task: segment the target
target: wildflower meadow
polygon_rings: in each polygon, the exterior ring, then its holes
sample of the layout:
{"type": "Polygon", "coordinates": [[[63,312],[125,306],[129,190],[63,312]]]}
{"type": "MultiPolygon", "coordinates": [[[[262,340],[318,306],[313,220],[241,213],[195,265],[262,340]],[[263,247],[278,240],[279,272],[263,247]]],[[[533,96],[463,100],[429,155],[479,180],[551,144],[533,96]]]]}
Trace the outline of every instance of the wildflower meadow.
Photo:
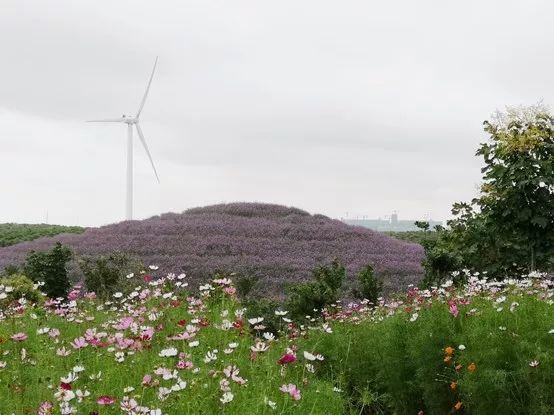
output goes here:
{"type": "MultiPolygon", "coordinates": [[[[33,302],[23,297],[3,309],[0,320],[0,414],[214,414],[439,414],[452,413],[551,414],[554,407],[554,283],[544,275],[534,274],[515,280],[489,281],[482,275],[467,275],[468,283],[460,288],[450,281],[423,291],[412,286],[407,293],[373,304],[366,301],[355,303],[338,302],[299,321],[293,321],[285,308],[277,307],[271,312],[278,324],[270,330],[266,325],[267,317],[252,315],[241,303],[230,278],[217,278],[191,290],[185,274],[158,276],[156,266],[151,266],[148,273],[126,277],[136,285],[127,292],[116,292],[106,301],[76,285],[65,300],[42,298],[33,302]]],[[[13,292],[13,287],[1,285],[0,300],[6,300],[13,292]]]]}

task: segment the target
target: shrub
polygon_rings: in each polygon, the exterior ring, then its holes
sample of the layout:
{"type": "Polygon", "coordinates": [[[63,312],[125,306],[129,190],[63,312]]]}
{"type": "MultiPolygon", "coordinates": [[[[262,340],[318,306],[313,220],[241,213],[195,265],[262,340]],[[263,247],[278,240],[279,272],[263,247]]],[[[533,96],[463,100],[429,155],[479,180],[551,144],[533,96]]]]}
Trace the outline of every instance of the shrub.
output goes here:
{"type": "MultiPolygon", "coordinates": [[[[456,403],[461,402],[463,414],[550,414],[554,404],[554,393],[551,386],[554,381],[554,356],[550,352],[553,343],[551,323],[554,319],[554,309],[543,299],[526,294],[514,296],[506,293],[496,294],[506,305],[502,307],[485,296],[473,297],[469,305],[460,305],[459,315],[454,318],[445,302],[434,301],[419,310],[417,319],[412,319],[404,310],[407,304],[387,319],[375,314],[372,318],[358,318],[333,325],[333,335],[317,334],[308,339],[315,349],[326,356],[321,376],[337,383],[345,392],[349,407],[358,413],[375,414],[414,414],[421,410],[426,414],[454,413],[456,403]],[[446,351],[449,346],[451,359],[446,351]]],[[[421,297],[415,299],[414,304],[424,301],[421,297]]]]}
{"type": "Polygon", "coordinates": [[[72,256],[71,250],[67,247],[58,242],[50,251],[42,251],[40,252],[32,251],[28,254],[24,269],[24,273],[35,282],[44,282],[44,292],[51,298],[65,297],[69,291],[70,285],[66,265],[72,256]]]}
{"type": "Polygon", "coordinates": [[[340,291],[343,282],[346,276],[346,270],[336,258],[329,266],[319,266],[313,272],[314,281],[293,285],[289,287],[288,292],[289,297],[286,304],[287,308],[295,318],[301,319],[308,315],[312,316],[319,313],[322,309],[336,302],[339,298],[340,291]]]}
{"type": "Polygon", "coordinates": [[[113,252],[107,255],[102,255],[95,257],[81,257],[78,262],[84,276],[85,286],[89,292],[95,292],[98,297],[105,299],[109,297],[116,292],[127,292],[128,288],[136,286],[135,282],[126,278],[130,273],[138,274],[143,270],[143,266],[139,261],[128,254],[120,252],[113,252]]]}
{"type": "Polygon", "coordinates": [[[246,309],[246,314],[247,318],[256,318],[261,317],[264,319],[262,323],[265,327],[264,331],[265,331],[277,334],[280,329],[283,329],[283,323],[281,318],[275,315],[275,311],[280,308],[280,303],[274,300],[262,298],[256,298],[252,299],[249,299],[242,302],[246,309]]]}
{"type": "Polygon", "coordinates": [[[376,304],[378,299],[381,294],[383,285],[381,280],[374,275],[374,271],[372,266],[368,265],[358,273],[359,287],[353,291],[356,298],[361,299],[365,299],[369,300],[372,304],[376,304]]]}
{"type": "Polygon", "coordinates": [[[0,286],[4,287],[3,291],[5,294],[5,298],[0,298],[0,307],[6,307],[24,297],[29,303],[40,305],[43,301],[43,296],[32,280],[25,276],[20,274],[14,274],[8,277],[0,278],[0,286]],[[6,287],[10,287],[10,290],[6,290],[6,287]]]}
{"type": "Polygon", "coordinates": [[[235,286],[237,290],[237,293],[240,299],[245,299],[251,295],[253,290],[257,286],[259,282],[259,278],[255,276],[239,276],[235,282],[235,286]]]}

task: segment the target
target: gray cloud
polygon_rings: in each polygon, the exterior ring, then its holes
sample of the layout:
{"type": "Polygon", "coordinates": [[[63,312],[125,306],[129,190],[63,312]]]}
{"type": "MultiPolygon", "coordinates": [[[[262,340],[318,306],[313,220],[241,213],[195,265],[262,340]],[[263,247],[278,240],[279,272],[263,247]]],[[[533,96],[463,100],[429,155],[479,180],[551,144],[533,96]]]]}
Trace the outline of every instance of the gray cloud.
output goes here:
{"type": "Polygon", "coordinates": [[[0,221],[42,221],[48,209],[51,221],[63,223],[100,224],[120,220],[123,210],[125,128],[119,125],[86,125],[82,120],[136,112],[155,54],[160,56],[159,68],[143,116],[143,128],[163,179],[157,186],[141,148],[136,149],[136,212],[139,217],[218,201],[253,200],[286,203],[336,217],[348,212],[379,217],[397,209],[402,217],[417,217],[428,213],[437,218],[446,219],[452,201],[472,198],[479,178],[479,161],[472,155],[484,137],[480,124],[494,109],[513,104],[554,101],[552,82],[554,30],[550,22],[554,6],[550,1],[471,1],[460,4],[436,1],[283,1],[279,2],[221,1],[132,1],[4,0],[0,10],[0,48],[3,58],[0,67],[0,170],[2,199],[11,201],[0,208],[0,221]]]}

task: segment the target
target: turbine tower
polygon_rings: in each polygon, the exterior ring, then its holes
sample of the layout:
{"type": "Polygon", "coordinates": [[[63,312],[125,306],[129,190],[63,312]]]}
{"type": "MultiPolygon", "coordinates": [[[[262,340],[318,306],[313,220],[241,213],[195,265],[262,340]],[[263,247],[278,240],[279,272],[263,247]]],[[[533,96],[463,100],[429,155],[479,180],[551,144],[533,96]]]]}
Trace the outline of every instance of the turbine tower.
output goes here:
{"type": "Polygon", "coordinates": [[[156,57],[152,72],[149,79],[146,90],[143,97],[138,110],[135,116],[129,116],[123,115],[119,118],[109,119],[91,120],[86,122],[106,122],[127,123],[127,153],[126,194],[126,219],[131,221],[133,214],[133,125],[136,129],[140,140],[147,154],[155,174],[156,178],[159,184],[159,177],[142,131],[139,124],[140,114],[145,104],[156,68],[158,59],[158,57],[156,57]]]}

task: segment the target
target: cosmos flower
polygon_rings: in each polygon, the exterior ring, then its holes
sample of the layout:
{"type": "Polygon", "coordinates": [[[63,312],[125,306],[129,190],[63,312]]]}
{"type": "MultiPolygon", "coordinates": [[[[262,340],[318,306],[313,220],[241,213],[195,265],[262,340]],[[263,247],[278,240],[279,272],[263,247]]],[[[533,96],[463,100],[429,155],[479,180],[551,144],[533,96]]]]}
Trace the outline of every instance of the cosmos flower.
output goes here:
{"type": "Polygon", "coordinates": [[[111,405],[115,403],[116,401],[115,397],[113,397],[108,395],[99,396],[96,402],[100,405],[111,405]]]}
{"type": "Polygon", "coordinates": [[[24,333],[22,331],[11,336],[11,338],[13,341],[20,342],[24,341],[29,337],[24,333]]]}
{"type": "Polygon", "coordinates": [[[281,358],[276,362],[281,365],[292,363],[296,361],[296,356],[292,353],[285,353],[285,354],[281,356],[281,358]]]}
{"type": "Polygon", "coordinates": [[[172,357],[177,355],[178,354],[178,350],[176,348],[172,347],[170,348],[164,349],[159,352],[159,356],[162,357],[172,357]]]}
{"type": "Polygon", "coordinates": [[[284,393],[288,393],[294,401],[295,400],[300,400],[301,398],[301,394],[300,390],[296,387],[296,385],[289,383],[290,384],[285,384],[280,387],[279,389],[284,393]]]}

